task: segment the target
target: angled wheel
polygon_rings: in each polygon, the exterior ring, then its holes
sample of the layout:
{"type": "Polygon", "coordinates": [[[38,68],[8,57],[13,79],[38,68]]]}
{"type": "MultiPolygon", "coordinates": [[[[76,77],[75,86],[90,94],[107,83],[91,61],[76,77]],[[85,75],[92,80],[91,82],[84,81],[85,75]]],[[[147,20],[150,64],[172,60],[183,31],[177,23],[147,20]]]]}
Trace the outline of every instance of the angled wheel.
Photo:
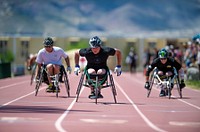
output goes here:
{"type": "Polygon", "coordinates": [[[78,86],[78,87],[76,91],[77,96],[76,97],[76,102],[78,102],[79,95],[82,87],[85,74],[83,73],[82,73],[78,86]]]}
{"type": "Polygon", "coordinates": [[[39,76],[39,78],[36,83],[35,90],[35,96],[37,96],[39,89],[40,86],[42,82],[43,78],[43,69],[41,69],[39,76]]]}
{"type": "Polygon", "coordinates": [[[177,87],[178,93],[180,97],[181,99],[182,97],[182,91],[179,84],[180,84],[179,78],[177,77],[176,76],[175,81],[177,87]]]}
{"type": "Polygon", "coordinates": [[[64,82],[66,89],[66,91],[69,98],[70,96],[70,89],[68,77],[66,71],[64,71],[64,82]]]}
{"type": "Polygon", "coordinates": [[[117,94],[114,82],[113,77],[110,73],[109,75],[111,86],[112,91],[115,103],[117,103],[116,96],[117,94]]]}
{"type": "Polygon", "coordinates": [[[153,86],[155,77],[154,78],[154,74],[153,72],[150,76],[150,82],[149,80],[150,86],[148,91],[147,89],[147,97],[149,97],[153,86]]]}

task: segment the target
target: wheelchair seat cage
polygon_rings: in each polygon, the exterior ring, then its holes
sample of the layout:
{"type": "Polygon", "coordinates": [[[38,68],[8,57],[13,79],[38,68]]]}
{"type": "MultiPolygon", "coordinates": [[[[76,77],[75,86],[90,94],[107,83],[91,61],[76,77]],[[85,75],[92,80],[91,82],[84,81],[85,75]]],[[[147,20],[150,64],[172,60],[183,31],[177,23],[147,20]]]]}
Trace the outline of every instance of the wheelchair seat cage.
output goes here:
{"type": "Polygon", "coordinates": [[[150,76],[150,82],[149,80],[150,86],[149,90],[147,90],[147,97],[149,97],[153,86],[154,84],[158,86],[162,86],[164,87],[164,91],[168,94],[169,100],[171,97],[171,92],[173,88],[173,87],[175,84],[178,91],[178,93],[181,99],[182,97],[182,89],[181,91],[180,87],[179,83],[180,85],[179,77],[177,71],[175,67],[173,67],[173,76],[167,76],[163,79],[161,79],[161,78],[157,73],[157,67],[155,67],[150,76]]]}
{"type": "Polygon", "coordinates": [[[97,105],[97,99],[98,99],[97,97],[99,93],[99,89],[110,87],[111,87],[111,89],[115,103],[117,103],[116,98],[117,93],[116,90],[114,82],[113,77],[110,70],[107,67],[106,72],[106,74],[102,75],[97,74],[95,75],[89,75],[87,69],[87,67],[85,67],[80,79],[76,93],[77,94],[76,98],[76,102],[78,102],[78,100],[82,86],[83,86],[87,87],[92,88],[93,86],[95,94],[96,98],[95,97],[95,102],[97,105]]]}
{"type": "Polygon", "coordinates": [[[44,65],[43,64],[39,72],[39,76],[36,82],[35,91],[35,96],[37,96],[39,89],[40,85],[41,87],[42,82],[45,82],[47,85],[48,83],[47,81],[46,83],[44,77],[45,73],[47,77],[48,75],[51,79],[51,83],[52,81],[54,88],[55,86],[56,93],[56,97],[58,97],[58,93],[59,83],[60,74],[62,72],[63,72],[64,78],[64,82],[67,93],[67,96],[70,97],[70,90],[68,78],[67,73],[65,70],[63,65],[60,66],[60,73],[56,74],[54,75],[50,75],[47,71],[44,65]]]}

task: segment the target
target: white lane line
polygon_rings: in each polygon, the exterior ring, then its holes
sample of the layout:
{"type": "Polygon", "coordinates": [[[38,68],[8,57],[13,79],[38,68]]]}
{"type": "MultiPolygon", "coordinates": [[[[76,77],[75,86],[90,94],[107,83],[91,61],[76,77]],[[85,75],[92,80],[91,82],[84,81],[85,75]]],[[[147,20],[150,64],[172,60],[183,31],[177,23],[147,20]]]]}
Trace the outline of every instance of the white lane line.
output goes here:
{"type": "MultiPolygon", "coordinates": [[[[200,107],[195,105],[183,100],[183,99],[177,99],[180,101],[184,103],[197,109],[200,110],[200,107]]],[[[145,84],[143,82],[137,79],[137,82],[141,84],[145,84]]],[[[161,91],[157,88],[154,87],[152,88],[158,91],[161,91]]],[[[197,90],[191,89],[188,90],[196,91],[197,90]]],[[[177,97],[178,98],[178,96],[170,96],[173,97],[177,97]]],[[[199,92],[198,90],[197,92],[199,92]]]]}
{"type": "MultiPolygon", "coordinates": [[[[30,95],[35,93],[35,91],[32,92],[27,94],[23,96],[20,96],[20,97],[6,103],[2,105],[0,105],[0,109],[1,108],[10,104],[17,101],[30,95]]],[[[45,87],[41,88],[40,87],[39,91],[44,89],[45,87]]]]}
{"type": "Polygon", "coordinates": [[[2,89],[14,86],[19,85],[30,81],[24,81],[22,82],[16,83],[4,86],[0,87],[0,89],[2,89]]]}
{"type": "MultiPolygon", "coordinates": [[[[62,126],[61,124],[64,119],[68,114],[69,112],[72,108],[76,101],[76,98],[75,98],[65,112],[56,120],[55,125],[56,129],[60,132],[67,132],[62,126]]],[[[85,87],[84,86],[81,90],[79,95],[80,95],[85,87]]]]}
{"type": "Polygon", "coordinates": [[[138,113],[147,124],[147,125],[156,131],[161,132],[166,132],[166,131],[159,128],[152,123],[139,109],[129,97],[118,83],[115,81],[115,85],[117,85],[117,86],[127,99],[132,105],[138,113]]]}
{"type": "Polygon", "coordinates": [[[200,107],[199,107],[188,102],[183,100],[184,99],[177,99],[180,101],[191,106],[200,110],[200,107]]]}

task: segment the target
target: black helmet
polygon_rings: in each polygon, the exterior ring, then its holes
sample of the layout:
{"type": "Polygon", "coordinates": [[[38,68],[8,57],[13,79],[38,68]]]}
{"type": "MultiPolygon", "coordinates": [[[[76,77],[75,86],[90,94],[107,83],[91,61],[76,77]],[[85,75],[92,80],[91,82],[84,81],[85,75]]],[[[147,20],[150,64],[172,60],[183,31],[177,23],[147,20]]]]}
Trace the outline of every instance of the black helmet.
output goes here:
{"type": "Polygon", "coordinates": [[[89,44],[91,48],[93,48],[100,47],[102,43],[102,42],[98,36],[94,36],[96,37],[92,37],[89,41],[89,44]]]}
{"type": "Polygon", "coordinates": [[[54,41],[53,40],[51,37],[46,37],[48,38],[45,38],[43,43],[45,47],[46,46],[53,46],[54,41]]]}
{"type": "Polygon", "coordinates": [[[161,49],[158,53],[159,58],[167,58],[168,57],[168,53],[166,49],[162,48],[164,49],[161,49]]]}

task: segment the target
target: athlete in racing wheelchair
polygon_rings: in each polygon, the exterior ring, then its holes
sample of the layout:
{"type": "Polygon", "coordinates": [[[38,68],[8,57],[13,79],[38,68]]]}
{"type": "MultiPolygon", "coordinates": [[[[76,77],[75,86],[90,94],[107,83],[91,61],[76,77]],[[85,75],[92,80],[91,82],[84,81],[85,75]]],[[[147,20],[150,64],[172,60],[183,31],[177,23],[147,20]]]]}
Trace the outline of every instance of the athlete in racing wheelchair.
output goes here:
{"type": "Polygon", "coordinates": [[[68,79],[67,78],[67,74],[63,65],[62,64],[62,57],[64,58],[67,65],[66,71],[67,70],[70,74],[71,70],[70,63],[68,55],[64,52],[64,50],[58,47],[54,46],[53,45],[54,42],[52,38],[49,37],[45,38],[43,43],[44,47],[38,53],[36,61],[38,66],[36,73],[37,80],[36,89],[36,96],[41,82],[46,82],[44,83],[48,84],[48,89],[47,87],[46,92],[55,92],[56,89],[56,93],[60,92],[60,90],[57,84],[58,84],[59,80],[60,74],[64,73],[65,85],[69,85],[68,79]],[[57,87],[54,86],[56,85],[57,87]]]}
{"type": "MultiPolygon", "coordinates": [[[[178,82],[177,82],[179,86],[181,92],[183,87],[184,88],[185,87],[184,78],[184,72],[180,63],[178,63],[175,59],[171,58],[168,57],[168,53],[166,49],[162,48],[158,53],[158,55],[159,57],[154,60],[148,67],[146,73],[146,82],[144,87],[149,91],[148,94],[149,97],[150,91],[152,86],[154,82],[151,80],[154,79],[151,75],[150,79],[149,81],[149,76],[152,71],[153,71],[152,75],[154,75],[153,77],[155,77],[155,73],[156,74],[158,75],[157,78],[160,82],[164,80],[165,79],[169,78],[174,79],[172,78],[177,77],[178,82]],[[179,75],[181,79],[181,81],[179,81],[179,80],[179,75]],[[159,77],[160,79],[160,80],[158,79],[159,77]]],[[[171,92],[172,91],[168,92],[164,89],[163,85],[159,85],[161,86],[160,97],[164,96],[168,96],[170,94],[171,97],[171,92]]],[[[174,85],[174,81],[172,80],[169,85],[171,88],[169,89],[172,89],[174,85]]]]}
{"type": "MultiPolygon", "coordinates": [[[[89,48],[80,49],[79,51],[75,52],[75,67],[74,72],[77,76],[79,72],[80,74],[79,57],[81,56],[86,58],[87,62],[87,64],[83,74],[82,75],[79,85],[83,85],[80,83],[83,82],[84,76],[85,75],[86,75],[86,79],[91,89],[91,93],[88,97],[91,99],[103,98],[103,96],[101,93],[101,89],[99,86],[98,90],[98,94],[94,92],[97,90],[93,84],[92,86],[94,80],[101,80],[105,79],[106,80],[101,82],[103,83],[107,81],[108,74],[111,79],[112,79],[112,77],[110,73],[110,71],[107,66],[107,60],[109,56],[114,56],[114,54],[117,58],[117,65],[115,68],[115,74],[116,72],[118,77],[119,76],[121,75],[121,61],[122,55],[121,57],[121,52],[119,49],[115,49],[110,47],[104,47],[103,48],[102,43],[99,37],[95,36],[96,37],[92,37],[89,41],[89,48]]],[[[110,80],[113,82],[110,82],[114,84],[113,80],[110,80]]],[[[96,85],[97,85],[97,81],[96,81],[96,85]]]]}

